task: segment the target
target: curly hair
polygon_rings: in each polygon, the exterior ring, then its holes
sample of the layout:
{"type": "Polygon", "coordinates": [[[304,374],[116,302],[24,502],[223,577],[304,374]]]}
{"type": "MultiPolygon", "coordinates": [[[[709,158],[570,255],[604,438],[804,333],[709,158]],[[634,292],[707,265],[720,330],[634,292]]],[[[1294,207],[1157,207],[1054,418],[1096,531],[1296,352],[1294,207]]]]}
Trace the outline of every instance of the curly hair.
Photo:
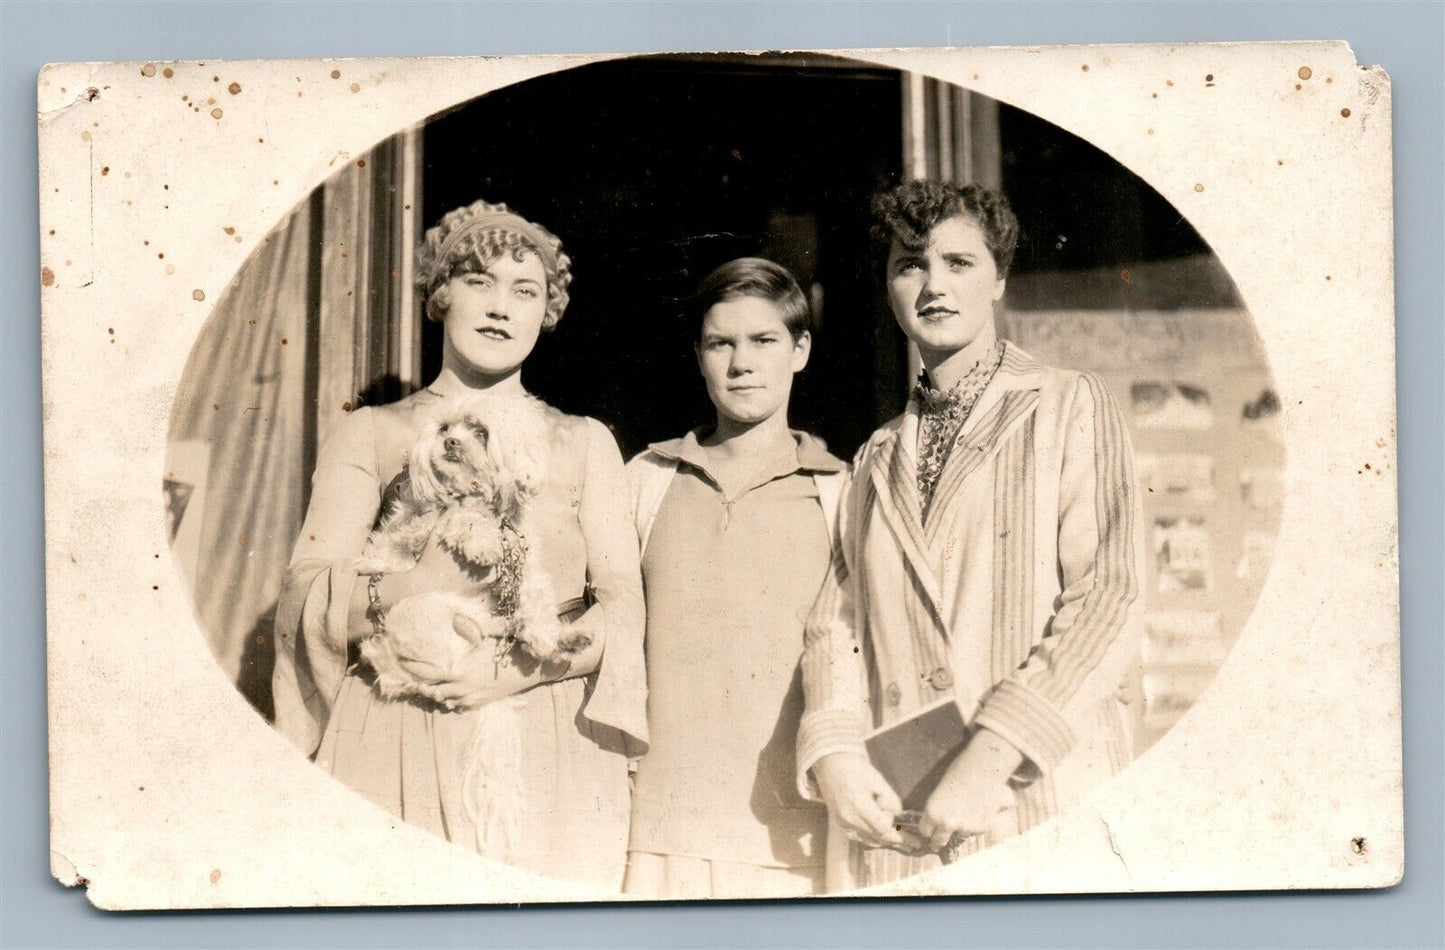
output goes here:
{"type": "Polygon", "coordinates": [[[742,297],[753,297],[768,301],[778,308],[784,324],[795,341],[805,332],[812,332],[813,324],[810,306],[793,275],[780,265],[762,258],[739,258],[721,265],[704,278],[688,302],[687,308],[695,333],[700,333],[705,315],[714,305],[742,297]]]}
{"type": "Polygon", "coordinates": [[[559,322],[570,298],[568,291],[572,278],[570,257],[563,251],[560,239],[540,225],[517,216],[504,204],[479,201],[448,212],[437,225],[427,230],[416,256],[416,284],[426,299],[425,311],[429,320],[443,321],[451,303],[448,282],[454,277],[483,270],[506,252],[519,262],[526,251],[536,254],[543,264],[547,281],[546,311],[542,329],[551,330],[559,322]]]}
{"type": "Polygon", "coordinates": [[[963,216],[979,227],[1001,278],[1006,277],[1012,265],[1019,237],[1019,223],[1003,193],[975,184],[957,185],[916,179],[874,196],[872,203],[874,222],[871,232],[875,239],[888,246],[895,239],[911,250],[923,247],[931,230],[949,217],[963,216]]]}

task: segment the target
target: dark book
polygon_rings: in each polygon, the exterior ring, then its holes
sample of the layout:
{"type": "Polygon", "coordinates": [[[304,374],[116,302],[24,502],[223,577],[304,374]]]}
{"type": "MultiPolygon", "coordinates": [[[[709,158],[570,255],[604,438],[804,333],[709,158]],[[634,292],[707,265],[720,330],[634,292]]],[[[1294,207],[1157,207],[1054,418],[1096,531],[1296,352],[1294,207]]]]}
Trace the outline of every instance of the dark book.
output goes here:
{"type": "Polygon", "coordinates": [[[899,796],[905,811],[921,811],[948,768],[966,744],[968,730],[956,702],[949,697],[922,709],[909,718],[873,732],[864,741],[871,761],[899,796]]]}

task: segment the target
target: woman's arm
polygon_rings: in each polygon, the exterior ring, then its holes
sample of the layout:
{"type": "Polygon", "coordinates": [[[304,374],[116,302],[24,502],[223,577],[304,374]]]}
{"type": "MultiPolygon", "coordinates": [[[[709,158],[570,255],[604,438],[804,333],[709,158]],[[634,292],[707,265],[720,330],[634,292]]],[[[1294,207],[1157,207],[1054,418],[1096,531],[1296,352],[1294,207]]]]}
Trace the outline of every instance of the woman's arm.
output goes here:
{"type": "Polygon", "coordinates": [[[319,745],[332,704],[344,674],[357,592],[365,603],[365,584],[357,584],[353,560],[359,556],[380,505],[381,490],[374,446],[374,410],[364,408],[343,417],[320,451],[309,506],[285,579],[276,610],[276,662],[272,680],[276,727],[310,754],[319,745]]]}
{"type": "Polygon", "coordinates": [[[629,755],[642,755],[649,741],[646,716],[647,694],[644,654],[645,618],[638,538],[632,502],[632,489],[615,439],[601,423],[587,418],[587,463],[578,517],[586,550],[588,578],[597,599],[585,619],[594,630],[606,631],[604,636],[596,638],[601,651],[596,671],[596,683],[582,713],[595,727],[617,732],[629,755]]]}
{"type": "Polygon", "coordinates": [[[1098,702],[1117,688],[1137,652],[1137,616],[1142,586],[1141,513],[1130,437],[1122,412],[1100,380],[1088,373],[1079,376],[1063,445],[1058,516],[1058,551],[1062,588],[1055,614],[1046,625],[1047,634],[1021,667],[1005,678],[985,701],[975,721],[1004,739],[1024,755],[1030,776],[1053,768],[1076,742],[1075,726],[1090,719],[1098,702]]]}
{"type": "MultiPolygon", "coordinates": [[[[850,516],[855,507],[854,491],[864,490],[866,483],[849,479],[840,494],[831,563],[822,588],[805,625],[802,669],[805,705],[797,737],[797,782],[802,797],[825,802],[831,813],[852,838],[873,846],[899,847],[905,843],[894,822],[902,806],[896,793],[869,760],[863,741],[868,716],[865,659],[861,649],[855,606],[857,577],[849,569],[849,556],[854,539],[850,516]]],[[[860,453],[854,470],[864,463],[860,453]]]]}
{"type": "Polygon", "coordinates": [[[1054,616],[1045,624],[1049,633],[1020,668],[1007,676],[984,702],[974,721],[978,729],[944,776],[926,806],[920,831],[937,850],[956,832],[968,836],[989,832],[999,811],[1013,802],[1010,780],[1033,780],[1056,765],[1075,743],[1074,726],[1093,714],[1095,704],[1116,688],[1135,653],[1133,613],[1140,590],[1139,504],[1129,434],[1121,412],[1099,379],[1083,373],[1076,384],[1063,443],[1058,520],[1058,553],[1063,587],[1054,616]]]}

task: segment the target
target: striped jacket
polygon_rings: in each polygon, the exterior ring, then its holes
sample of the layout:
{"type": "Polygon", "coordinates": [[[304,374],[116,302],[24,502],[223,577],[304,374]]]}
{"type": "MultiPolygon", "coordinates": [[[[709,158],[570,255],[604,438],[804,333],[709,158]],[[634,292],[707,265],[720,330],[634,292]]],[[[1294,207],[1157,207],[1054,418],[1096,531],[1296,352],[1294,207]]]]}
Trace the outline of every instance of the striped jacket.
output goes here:
{"type": "MultiPolygon", "coordinates": [[[[819,797],[809,771],[818,758],[834,752],[862,752],[866,732],[903,720],[930,703],[952,696],[970,728],[986,726],[1016,746],[1026,759],[1014,777],[1015,807],[997,834],[1017,833],[1052,818],[1060,804],[1115,773],[1128,761],[1131,744],[1120,684],[1137,661],[1142,557],[1140,504],[1126,422],[1110,394],[1095,376],[1043,366],[1014,345],[1006,343],[1002,363],[961,430],[939,480],[927,518],[921,516],[916,471],[919,412],[917,401],[862,446],[840,506],[838,554],[806,628],[803,670],[806,705],[798,740],[798,782],[804,796],[819,797]]],[[[830,854],[830,887],[867,886],[936,866],[936,859],[907,859],[891,851],[867,851],[854,846],[846,855],[830,854]]]]}

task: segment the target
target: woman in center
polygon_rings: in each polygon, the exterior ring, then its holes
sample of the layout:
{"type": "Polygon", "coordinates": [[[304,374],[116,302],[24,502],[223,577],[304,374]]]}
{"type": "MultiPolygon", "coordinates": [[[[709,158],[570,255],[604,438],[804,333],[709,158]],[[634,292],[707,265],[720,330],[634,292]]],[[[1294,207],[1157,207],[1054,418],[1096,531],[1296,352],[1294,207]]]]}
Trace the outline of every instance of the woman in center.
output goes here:
{"type": "Polygon", "coordinates": [[[826,809],[799,796],[793,778],[793,751],[803,702],[799,666],[805,620],[822,584],[831,559],[832,520],[846,467],[814,437],[788,428],[788,407],[794,376],[806,366],[811,348],[811,313],[802,292],[788,271],[766,259],[746,258],[726,263],[702,281],[690,304],[698,364],[716,413],[714,424],[652,446],[630,463],[647,606],[646,645],[651,746],[637,766],[625,890],[633,896],[678,899],[803,896],[821,890],[827,820],[826,809]]]}

